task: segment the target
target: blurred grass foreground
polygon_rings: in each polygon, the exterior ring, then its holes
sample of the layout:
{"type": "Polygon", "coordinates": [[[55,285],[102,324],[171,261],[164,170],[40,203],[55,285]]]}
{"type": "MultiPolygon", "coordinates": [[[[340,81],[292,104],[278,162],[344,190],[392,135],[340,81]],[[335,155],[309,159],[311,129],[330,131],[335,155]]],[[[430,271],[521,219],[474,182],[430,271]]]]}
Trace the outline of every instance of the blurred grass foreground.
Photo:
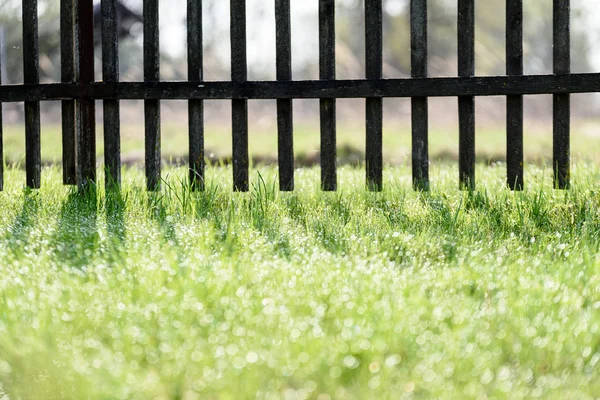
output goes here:
{"type": "Polygon", "coordinates": [[[545,168],[531,165],[526,168],[526,191],[515,193],[506,190],[504,168],[477,165],[478,191],[457,191],[457,167],[433,165],[430,193],[413,192],[408,166],[386,167],[383,193],[372,193],[365,190],[364,169],[342,167],[339,193],[320,193],[318,168],[298,169],[295,193],[276,191],[276,167],[262,167],[252,173],[251,193],[232,193],[230,167],[208,167],[206,192],[190,193],[184,168],[166,168],[162,193],[146,193],[141,169],[125,168],[121,194],[99,192],[83,195],[62,186],[59,167],[44,168],[41,191],[23,190],[24,172],[10,167],[0,199],[0,399],[355,399],[378,398],[425,399],[527,399],[531,398],[592,399],[600,397],[600,202],[598,165],[575,164],[572,191],[552,191],[552,176],[545,168]]]}

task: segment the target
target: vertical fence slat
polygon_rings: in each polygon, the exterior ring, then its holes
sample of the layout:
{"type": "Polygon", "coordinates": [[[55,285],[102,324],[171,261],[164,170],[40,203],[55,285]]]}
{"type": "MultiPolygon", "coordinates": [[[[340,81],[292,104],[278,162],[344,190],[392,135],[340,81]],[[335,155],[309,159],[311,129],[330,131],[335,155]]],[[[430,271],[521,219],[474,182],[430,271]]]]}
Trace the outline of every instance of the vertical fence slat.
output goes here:
{"type": "MultiPolygon", "coordinates": [[[[232,125],[233,159],[233,168],[234,190],[242,192],[248,191],[249,185],[249,174],[248,170],[249,166],[248,147],[248,101],[245,99],[236,99],[232,101],[232,125]]],[[[230,6],[231,18],[231,69],[232,81],[237,82],[242,82],[247,81],[247,58],[246,35],[246,4],[245,0],[231,0],[230,6]]]]}
{"type": "MultiPolygon", "coordinates": [[[[366,98],[366,176],[368,188],[373,191],[381,191],[383,184],[382,164],[383,164],[382,148],[383,114],[383,98],[366,98]]],[[[365,1],[365,21],[366,79],[378,80],[382,78],[383,52],[382,25],[382,0],[365,1]]]]}
{"type": "MultiPolygon", "coordinates": [[[[568,189],[570,185],[570,95],[568,94],[553,95],[553,156],[554,178],[555,189],[568,189]]],[[[570,0],[554,0],[553,5],[553,38],[554,74],[570,74],[570,0]]]]}
{"type": "MultiPolygon", "coordinates": [[[[337,191],[336,133],[336,98],[320,99],[320,115],[321,147],[320,155],[321,171],[321,182],[322,190],[327,191],[337,191]]],[[[319,0],[319,48],[320,80],[335,80],[335,0],[319,0]]]]}
{"type": "MultiPolygon", "coordinates": [[[[96,127],[95,114],[95,102],[93,99],[85,98],[77,101],[78,122],[80,126],[77,138],[77,177],[80,190],[96,182],[96,142],[95,131],[96,127]]],[[[93,0],[78,0],[77,5],[78,13],[76,27],[78,39],[78,80],[81,84],[93,82],[95,78],[94,63],[94,55],[93,0]]]]}
{"type": "MultiPolygon", "coordinates": [[[[428,138],[428,99],[424,97],[414,97],[411,99],[412,113],[412,157],[413,185],[416,190],[429,190],[429,161],[428,138]]],[[[427,76],[427,0],[411,0],[410,7],[411,43],[411,74],[413,78],[423,78],[427,76]]]]}
{"type": "MultiPolygon", "coordinates": [[[[523,95],[507,96],[507,181],[508,185],[511,190],[523,190],[524,186],[524,170],[523,166],[524,162],[523,147],[523,95]]],[[[506,5],[506,71],[507,75],[523,75],[523,0],[507,0],[506,5]]]]}
{"type": "MultiPolygon", "coordinates": [[[[0,191],[3,191],[4,175],[4,163],[3,142],[3,115],[2,102],[0,102],[0,191]]],[[[0,85],[2,85],[2,66],[3,60],[2,62],[3,56],[2,47],[4,43],[4,32],[2,27],[0,25],[0,85]]]]}
{"type": "MultiPolygon", "coordinates": [[[[105,183],[107,189],[111,188],[116,189],[120,188],[121,180],[120,127],[120,110],[119,101],[111,99],[103,101],[104,135],[105,183]]],[[[119,64],[118,49],[117,26],[117,0],[102,0],[101,6],[102,20],[102,56],[103,78],[104,82],[119,82],[119,64]]]]}
{"type": "MultiPolygon", "coordinates": [[[[459,184],[461,189],[474,189],[475,185],[475,98],[472,96],[462,96],[458,97],[459,117],[459,184]]],[[[458,36],[458,71],[460,77],[472,77],[475,73],[475,7],[474,0],[458,0],[458,22],[457,26],[458,36]]]]}
{"type": "MultiPolygon", "coordinates": [[[[149,191],[156,191],[160,190],[161,184],[161,137],[160,114],[160,100],[144,100],[145,114],[145,166],[147,189],[149,191]]],[[[159,53],[159,9],[158,0],[143,0],[144,37],[143,47],[144,57],[144,80],[147,82],[158,82],[160,78],[159,73],[160,56],[159,53]]]]}
{"type": "MultiPolygon", "coordinates": [[[[192,190],[196,191],[205,189],[204,133],[204,102],[201,100],[188,100],[189,149],[189,179],[192,190]]],[[[194,82],[199,82],[203,81],[203,37],[202,4],[202,0],[188,0],[187,3],[187,38],[188,50],[187,48],[188,66],[188,80],[194,82]]]]}
{"type": "MultiPolygon", "coordinates": [[[[72,83],[76,82],[76,76],[75,55],[76,51],[75,44],[75,4],[74,0],[61,0],[60,11],[61,60],[61,81],[67,83],[72,83]]],[[[77,183],[76,158],[76,123],[75,100],[62,100],[61,104],[62,130],[62,152],[63,184],[68,185],[74,185],[77,183]]]]}
{"type": "MultiPolygon", "coordinates": [[[[293,135],[293,101],[290,99],[277,99],[278,134],[279,187],[281,191],[294,191],[294,158],[293,135]]],[[[291,39],[291,19],[290,0],[275,0],[276,30],[277,80],[284,81],[292,81],[291,39]]]]}
{"type": "MultiPolygon", "coordinates": [[[[23,0],[22,6],[23,34],[23,48],[24,84],[39,84],[39,78],[38,14],[38,4],[37,0],[23,0]]],[[[35,101],[25,101],[25,124],[26,146],[26,186],[32,188],[36,189],[40,187],[41,179],[41,160],[40,137],[40,103],[35,101]]]]}

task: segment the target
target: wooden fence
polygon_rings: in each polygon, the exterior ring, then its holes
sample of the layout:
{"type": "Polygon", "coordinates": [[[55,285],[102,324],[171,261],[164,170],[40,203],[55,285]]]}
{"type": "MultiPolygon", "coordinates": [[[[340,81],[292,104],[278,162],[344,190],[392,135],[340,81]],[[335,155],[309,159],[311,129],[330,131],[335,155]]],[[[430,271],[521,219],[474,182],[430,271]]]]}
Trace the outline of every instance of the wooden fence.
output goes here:
{"type": "MultiPolygon", "coordinates": [[[[383,98],[409,96],[412,100],[412,175],[415,189],[426,190],[429,186],[428,123],[428,97],[457,96],[459,106],[459,180],[461,188],[473,188],[475,184],[475,96],[507,95],[507,183],[512,190],[523,189],[523,94],[554,94],[553,163],[556,189],[568,189],[570,178],[570,93],[600,92],[600,74],[570,74],[570,0],[554,0],[553,23],[554,75],[523,76],[523,0],[506,0],[506,76],[474,77],[475,56],[474,51],[475,0],[458,0],[458,77],[427,78],[427,0],[410,0],[412,77],[408,79],[382,79],[382,0],[365,0],[366,80],[335,80],[335,0],[318,0],[319,28],[320,81],[293,81],[291,70],[291,39],[290,0],[275,0],[277,69],[277,81],[247,81],[246,0],[230,0],[231,25],[231,81],[209,82],[203,80],[202,0],[187,0],[188,82],[159,82],[158,0],[143,0],[144,34],[144,82],[119,82],[116,0],[102,0],[102,82],[94,82],[93,0],[61,0],[61,33],[62,83],[39,84],[37,0],[23,0],[23,41],[24,85],[0,85],[0,102],[25,102],[26,150],[26,185],[39,189],[41,169],[40,144],[40,101],[62,100],[62,122],[64,183],[83,186],[96,180],[95,117],[95,99],[104,101],[104,142],[107,185],[120,186],[120,142],[119,99],[143,99],[145,106],[145,170],[148,190],[159,190],[161,164],[160,99],[187,99],[189,103],[189,179],[195,189],[202,190],[204,185],[204,148],[203,99],[228,99],[232,101],[233,173],[234,191],[248,191],[248,99],[277,99],[279,174],[280,189],[285,191],[294,189],[292,99],[320,98],[322,190],[336,191],[336,98],[366,98],[366,182],[370,190],[382,190],[382,140],[383,98]]],[[[0,169],[0,189],[4,179],[0,169]]]]}

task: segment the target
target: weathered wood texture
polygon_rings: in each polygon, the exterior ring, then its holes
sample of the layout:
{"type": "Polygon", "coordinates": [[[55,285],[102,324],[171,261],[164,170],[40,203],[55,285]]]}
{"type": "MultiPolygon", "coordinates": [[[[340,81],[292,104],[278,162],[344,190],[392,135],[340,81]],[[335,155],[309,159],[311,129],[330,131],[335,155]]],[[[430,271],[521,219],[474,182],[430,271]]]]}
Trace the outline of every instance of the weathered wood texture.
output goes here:
{"type": "MultiPolygon", "coordinates": [[[[96,141],[95,102],[93,98],[77,98],[78,127],[77,131],[77,179],[78,187],[82,190],[86,188],[91,184],[96,182],[96,141]]],[[[82,86],[94,82],[95,74],[94,64],[93,7],[93,0],[77,0],[77,10],[78,10],[76,27],[78,40],[78,81],[82,86]]]]}
{"type": "MultiPolygon", "coordinates": [[[[294,191],[294,163],[293,130],[293,101],[290,99],[277,99],[278,138],[279,186],[281,191],[294,191]]],[[[278,81],[292,81],[291,23],[291,19],[290,0],[275,0],[276,29],[276,72],[278,81]]]]}
{"type": "MultiPolygon", "coordinates": [[[[429,190],[429,160],[428,137],[428,99],[424,96],[414,94],[411,101],[412,111],[412,163],[413,185],[416,190],[429,190]]],[[[413,78],[425,78],[427,75],[427,0],[411,0],[410,7],[411,43],[411,74],[413,78]]]]}
{"type": "MultiPolygon", "coordinates": [[[[320,98],[320,119],[321,145],[320,143],[321,185],[323,191],[335,191],[337,187],[336,114],[336,97],[334,93],[330,98],[320,98]]],[[[319,0],[319,65],[320,73],[319,75],[321,80],[331,81],[335,80],[336,73],[335,62],[335,0],[319,0]]]]}
{"type": "MultiPolygon", "coordinates": [[[[107,188],[118,189],[121,184],[121,160],[120,137],[120,108],[118,100],[111,99],[103,101],[104,143],[105,183],[107,188]]],[[[101,6],[102,20],[102,61],[103,81],[108,82],[119,82],[119,75],[118,37],[117,32],[118,27],[117,8],[117,0],[102,0],[101,6]]]]}
{"type": "MultiPolygon", "coordinates": [[[[475,100],[473,96],[461,96],[458,98],[459,120],[459,185],[461,189],[473,190],[475,186],[475,100]]],[[[458,0],[458,23],[457,27],[458,35],[458,74],[462,77],[469,77],[475,75],[475,0],[458,0]]]]}
{"type": "MultiPolygon", "coordinates": [[[[555,188],[560,189],[568,189],[570,185],[570,94],[556,94],[553,98],[553,159],[555,188]]],[[[554,74],[561,75],[570,74],[570,0],[553,0],[553,38],[554,74]]]]}
{"type": "MultiPolygon", "coordinates": [[[[0,191],[3,191],[4,181],[4,162],[3,141],[3,111],[2,102],[0,102],[0,191]]],[[[0,44],[3,43],[3,32],[0,28],[0,44]]],[[[0,68],[0,85],[2,85],[2,68],[0,68]]],[[[2,52],[0,49],[0,67],[2,64],[2,52]]]]}
{"type": "MultiPolygon", "coordinates": [[[[507,112],[506,116],[507,142],[507,182],[510,189],[515,190],[523,190],[524,186],[524,180],[523,176],[524,166],[523,139],[523,95],[512,95],[507,97],[507,112]]],[[[523,75],[523,7],[522,0],[507,0],[506,5],[506,75],[523,75]]]]}
{"type": "MultiPolygon", "coordinates": [[[[383,120],[383,99],[379,97],[366,98],[366,178],[368,190],[377,191],[381,191],[383,187],[383,147],[382,142],[383,120]]],[[[382,0],[365,1],[365,40],[366,78],[369,80],[378,80],[382,78],[383,64],[383,43],[382,0]]]]}
{"type": "MultiPolygon", "coordinates": [[[[156,191],[160,190],[161,184],[161,135],[160,112],[160,99],[147,99],[144,104],[145,112],[145,166],[147,191],[156,191]]],[[[159,7],[158,0],[143,0],[144,36],[143,46],[144,58],[144,78],[145,82],[154,83],[160,81],[159,29],[159,7]]]]}
{"type": "Polygon", "coordinates": [[[576,73],[561,75],[488,76],[463,78],[459,77],[367,80],[342,80],[294,81],[290,82],[276,81],[249,81],[245,82],[217,81],[206,81],[199,85],[193,82],[130,82],[108,83],[101,82],[79,85],[59,83],[48,83],[36,85],[0,85],[0,102],[43,101],[92,98],[99,100],[109,99],[130,100],[182,100],[193,99],[216,100],[239,99],[300,99],[341,98],[367,98],[371,97],[394,98],[427,97],[492,96],[586,93],[600,93],[600,73],[576,73]]]}
{"type": "MultiPolygon", "coordinates": [[[[247,192],[249,189],[249,174],[248,137],[248,103],[246,99],[234,99],[232,102],[232,142],[234,191],[247,192]]],[[[230,33],[231,45],[231,70],[232,82],[239,83],[247,81],[247,52],[246,29],[246,0],[230,0],[231,23],[230,33]]]]}
{"type": "MultiPolygon", "coordinates": [[[[192,190],[197,191],[204,190],[205,186],[204,134],[204,104],[202,100],[188,100],[189,157],[189,179],[192,190]]],[[[188,80],[199,84],[204,80],[203,73],[203,45],[202,0],[187,0],[187,38],[188,80]]]]}
{"type": "MultiPolygon", "coordinates": [[[[77,81],[75,34],[76,19],[75,16],[75,0],[61,0],[60,9],[61,63],[61,81],[65,83],[73,83],[77,81]]],[[[71,99],[61,101],[62,133],[62,153],[63,183],[66,185],[75,185],[77,182],[76,159],[76,114],[75,101],[71,99]]]]}
{"type": "MultiPolygon", "coordinates": [[[[24,84],[39,84],[39,60],[38,37],[38,4],[37,0],[23,0],[22,7],[23,33],[23,60],[24,84]]],[[[25,132],[26,140],[25,144],[26,150],[26,186],[35,189],[40,188],[41,178],[40,114],[40,102],[35,101],[25,101],[25,132]]]]}
{"type": "MultiPolygon", "coordinates": [[[[429,189],[428,97],[459,97],[459,179],[461,189],[475,188],[475,96],[507,96],[507,183],[512,190],[523,190],[523,95],[553,94],[553,163],[556,189],[568,189],[570,184],[570,93],[600,93],[600,73],[570,74],[570,0],[553,0],[553,30],[554,71],[552,75],[523,75],[523,0],[506,0],[506,76],[475,77],[475,0],[458,0],[458,77],[427,78],[427,0],[410,0],[411,56],[411,79],[383,79],[382,0],[365,0],[365,79],[336,80],[335,27],[335,0],[318,0],[319,32],[319,80],[292,81],[292,69],[290,0],[275,0],[277,71],[277,81],[247,81],[246,0],[230,0],[231,26],[231,81],[206,83],[203,74],[202,0],[187,0],[188,82],[159,82],[159,0],[143,0],[144,30],[144,82],[119,82],[117,0],[102,0],[102,82],[94,82],[93,0],[60,0],[61,83],[39,84],[38,26],[38,0],[23,0],[23,51],[24,85],[0,85],[0,102],[25,102],[27,187],[40,187],[41,163],[40,140],[40,101],[62,100],[63,181],[83,188],[96,181],[95,100],[104,100],[104,110],[106,185],[120,185],[120,137],[119,100],[144,100],[147,190],[159,190],[161,166],[160,100],[181,99],[189,100],[189,127],[190,183],[193,190],[204,190],[204,100],[232,100],[233,172],[234,191],[249,191],[248,124],[248,99],[277,99],[279,182],[281,191],[294,190],[293,99],[320,99],[321,145],[321,183],[323,191],[337,190],[336,135],[336,98],[364,98],[366,102],[366,183],[369,190],[381,190],[383,179],[382,153],[383,99],[393,97],[412,98],[412,160],[414,189],[429,189]]],[[[0,191],[3,185],[2,116],[0,107],[0,191]]]]}

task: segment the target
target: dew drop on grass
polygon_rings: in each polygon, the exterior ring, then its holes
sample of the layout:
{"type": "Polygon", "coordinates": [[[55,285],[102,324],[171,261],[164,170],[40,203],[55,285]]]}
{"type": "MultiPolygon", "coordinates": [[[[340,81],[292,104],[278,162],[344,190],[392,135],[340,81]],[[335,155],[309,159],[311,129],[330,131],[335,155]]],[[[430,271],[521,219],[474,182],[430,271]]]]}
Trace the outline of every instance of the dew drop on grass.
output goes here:
{"type": "Polygon", "coordinates": [[[251,364],[256,363],[258,360],[258,355],[256,352],[252,351],[246,355],[246,361],[251,364]]]}
{"type": "Polygon", "coordinates": [[[388,368],[392,368],[401,363],[402,358],[401,357],[399,354],[392,354],[386,358],[385,363],[388,368]]]}

